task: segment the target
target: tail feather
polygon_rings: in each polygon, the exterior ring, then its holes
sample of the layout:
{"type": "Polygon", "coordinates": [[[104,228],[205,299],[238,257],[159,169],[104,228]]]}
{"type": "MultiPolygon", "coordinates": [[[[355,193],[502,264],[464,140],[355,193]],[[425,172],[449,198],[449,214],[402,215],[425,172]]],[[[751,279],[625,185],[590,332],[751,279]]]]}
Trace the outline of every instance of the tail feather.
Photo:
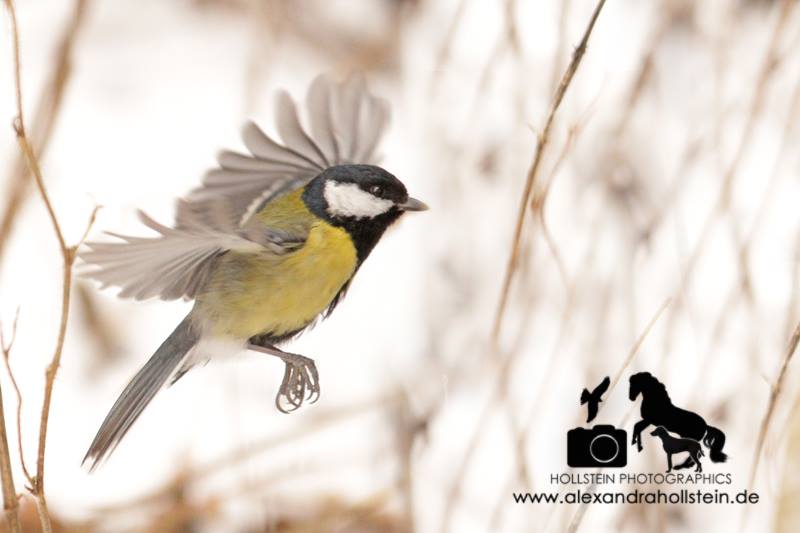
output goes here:
{"type": "Polygon", "coordinates": [[[145,408],[168,380],[188,352],[197,343],[198,335],[188,315],[161,345],[125,388],[107,415],[83,459],[82,464],[89,462],[89,470],[93,471],[102,461],[110,455],[145,408]]]}

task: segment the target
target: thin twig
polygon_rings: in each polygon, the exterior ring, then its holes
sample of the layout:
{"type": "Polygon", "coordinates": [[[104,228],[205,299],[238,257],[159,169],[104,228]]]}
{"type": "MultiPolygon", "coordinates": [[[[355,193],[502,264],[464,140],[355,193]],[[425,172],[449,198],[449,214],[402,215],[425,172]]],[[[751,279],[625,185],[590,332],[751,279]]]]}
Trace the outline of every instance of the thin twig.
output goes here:
{"type": "Polygon", "coordinates": [[[193,467],[181,476],[158,488],[121,504],[113,504],[98,508],[97,511],[104,513],[112,513],[127,509],[135,509],[162,501],[169,494],[175,492],[176,487],[186,487],[204,480],[220,472],[224,472],[266,452],[287,444],[295,443],[302,438],[322,431],[334,424],[355,417],[367,414],[377,406],[394,406],[402,399],[397,393],[392,393],[334,409],[326,410],[308,417],[303,423],[294,427],[282,434],[269,436],[248,445],[230,450],[215,458],[193,467]]]}
{"type": "Polygon", "coordinates": [[[586,51],[589,39],[601,10],[605,4],[605,0],[599,0],[594,10],[588,25],[579,44],[573,52],[571,61],[563,75],[556,91],[542,131],[537,140],[534,158],[527,174],[525,185],[520,201],[512,243],[512,247],[507,264],[492,333],[492,344],[497,347],[503,319],[512,282],[519,260],[520,240],[527,212],[527,208],[542,159],[543,153],[550,139],[550,134],[556,114],[586,51]]]}
{"type": "MultiPolygon", "coordinates": [[[[76,0],[74,9],[59,38],[53,67],[48,76],[36,107],[28,136],[36,154],[40,157],[46,152],[59,114],[72,72],[72,64],[73,50],[85,18],[87,0],[76,0]]],[[[10,186],[4,194],[5,204],[0,222],[0,258],[3,257],[18,214],[22,209],[29,195],[31,176],[23,154],[20,153],[12,165],[9,178],[10,186]]]]}
{"type": "Polygon", "coordinates": [[[19,307],[16,312],[12,328],[12,336],[7,345],[3,336],[2,330],[0,327],[0,344],[2,344],[2,349],[5,366],[15,392],[17,400],[16,417],[18,451],[20,460],[24,475],[30,487],[33,487],[33,479],[27,467],[23,452],[21,419],[22,407],[22,398],[20,390],[14,374],[10,366],[10,355],[11,349],[16,338],[17,326],[19,315],[19,307]]]}
{"type": "Polygon", "coordinates": [[[752,464],[749,481],[749,486],[752,487],[754,482],[763,448],[777,402],[783,390],[783,385],[787,370],[800,341],[800,321],[796,327],[789,342],[777,377],[771,389],[770,395],[765,414],[762,420],[757,439],[752,464]]]}
{"type": "MultiPolygon", "coordinates": [[[[672,300],[671,298],[667,298],[662,304],[653,316],[634,344],[631,348],[627,356],[618,370],[611,383],[608,390],[608,395],[613,390],[620,380],[623,374],[632,361],[635,356],[638,352],[642,344],[662,314],[670,304],[672,300]]],[[[602,403],[598,408],[598,412],[602,405],[602,403]]]]}
{"type": "Polygon", "coordinates": [[[588,119],[588,112],[586,117],[576,122],[568,131],[567,138],[557,159],[551,170],[547,179],[540,187],[534,187],[531,200],[531,209],[537,221],[546,244],[555,262],[564,287],[569,291],[570,283],[565,262],[557,244],[550,230],[545,215],[545,209],[553,183],[574,144],[576,139],[583,129],[588,119]]]}
{"type": "MultiPolygon", "coordinates": [[[[22,532],[18,511],[19,505],[11,468],[10,456],[11,456],[7,438],[4,407],[2,396],[2,390],[0,390],[0,479],[2,483],[3,503],[4,512],[9,531],[16,533],[22,532]]],[[[11,338],[7,344],[2,329],[2,324],[0,324],[0,346],[6,361],[16,338],[18,310],[13,323],[11,338]]]]}
{"type": "MultiPolygon", "coordinates": [[[[60,363],[65,339],[69,310],[71,292],[72,272],[76,249],[81,243],[71,247],[67,245],[61,228],[43,181],[41,170],[26,133],[23,109],[19,36],[16,14],[13,0],[5,0],[9,14],[12,28],[14,63],[14,74],[17,115],[13,121],[13,125],[19,146],[29,170],[33,176],[55,234],[63,260],[63,278],[60,322],[56,344],[52,358],[46,370],[43,402],[40,420],[36,474],[33,480],[32,492],[36,500],[41,526],[44,533],[52,532],[52,526],[48,512],[44,490],[44,474],[46,439],[54,382],[60,363]]],[[[96,206],[91,215],[84,238],[94,221],[98,209],[96,206]]]]}

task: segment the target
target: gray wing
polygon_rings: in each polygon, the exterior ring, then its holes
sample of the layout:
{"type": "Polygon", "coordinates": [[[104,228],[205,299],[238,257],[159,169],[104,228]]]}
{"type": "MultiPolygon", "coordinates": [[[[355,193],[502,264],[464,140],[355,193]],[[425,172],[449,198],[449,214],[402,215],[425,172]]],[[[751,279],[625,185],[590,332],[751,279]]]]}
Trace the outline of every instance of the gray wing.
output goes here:
{"type": "Polygon", "coordinates": [[[230,226],[203,224],[189,216],[193,211],[185,210],[182,227],[170,228],[158,223],[140,211],[139,216],[142,222],[157,233],[157,237],[135,237],[109,233],[120,240],[113,242],[89,242],[79,255],[84,264],[81,275],[100,281],[102,287],[113,286],[120,287],[119,297],[132,297],[139,300],[154,297],[163,299],[194,298],[198,290],[208,278],[217,257],[229,250],[244,252],[284,254],[302,245],[306,235],[293,235],[265,227],[258,228],[256,220],[246,228],[234,228],[230,226]]]}
{"type": "Polygon", "coordinates": [[[369,93],[362,77],[352,77],[342,83],[336,83],[323,75],[314,80],[307,95],[309,129],[302,126],[295,103],[287,93],[279,92],[277,99],[277,130],[282,143],[271,138],[252,122],[245,124],[242,136],[248,154],[225,151],[218,156],[219,167],[208,172],[201,185],[177,203],[175,228],[162,225],[140,212],[141,221],[158,235],[154,237],[135,237],[112,234],[118,241],[88,243],[78,256],[87,264],[82,274],[97,280],[104,286],[121,287],[119,296],[140,299],[158,297],[162,299],[193,298],[208,278],[217,258],[228,250],[282,254],[297,248],[305,241],[305,235],[295,235],[265,227],[252,215],[275,197],[302,186],[329,166],[348,163],[375,163],[377,145],[388,123],[389,113],[387,103],[369,93]]]}
{"type": "MultiPolygon", "coordinates": [[[[276,109],[277,131],[282,143],[265,134],[254,122],[247,122],[241,134],[248,154],[229,151],[222,151],[218,157],[219,167],[207,173],[201,185],[190,193],[183,207],[201,211],[215,210],[220,202],[243,226],[254,213],[275,197],[302,186],[329,166],[350,163],[377,163],[376,149],[389,121],[389,108],[387,102],[370,94],[362,77],[354,76],[342,83],[336,83],[326,76],[319,76],[312,83],[307,94],[308,128],[303,127],[294,101],[284,90],[277,94],[276,109]]],[[[183,213],[179,208],[177,219],[180,226],[183,213]]]]}

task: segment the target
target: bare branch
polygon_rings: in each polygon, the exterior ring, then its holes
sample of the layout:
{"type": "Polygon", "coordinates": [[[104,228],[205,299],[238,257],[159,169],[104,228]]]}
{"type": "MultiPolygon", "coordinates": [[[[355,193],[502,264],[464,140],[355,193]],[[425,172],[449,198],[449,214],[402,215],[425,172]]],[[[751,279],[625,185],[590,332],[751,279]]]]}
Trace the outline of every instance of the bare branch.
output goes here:
{"type": "MultiPolygon", "coordinates": [[[[59,246],[63,261],[63,278],[60,322],[56,344],[52,358],[46,370],[43,402],[40,420],[36,473],[31,489],[36,500],[42,531],[48,533],[52,531],[52,524],[48,513],[44,490],[44,477],[45,451],[49,416],[55,379],[60,363],[65,339],[71,294],[72,268],[75,257],[75,247],[68,247],[43,180],[39,164],[26,132],[22,100],[19,34],[15,9],[13,0],[5,0],[11,21],[14,59],[14,75],[17,115],[14,120],[13,125],[21,152],[35,183],[45,207],[59,246]]],[[[85,4],[83,0],[77,0],[76,9],[82,10],[85,4]]],[[[89,227],[93,223],[97,209],[96,207],[90,218],[89,227]]]]}
{"type": "MultiPolygon", "coordinates": [[[[73,50],[85,18],[87,0],[76,0],[75,7],[60,37],[53,68],[48,77],[40,96],[28,135],[35,152],[41,157],[48,147],[51,137],[72,72],[72,62],[73,50]]],[[[5,204],[0,222],[0,259],[4,255],[9,237],[13,230],[16,218],[28,198],[31,184],[31,175],[24,157],[21,152],[12,165],[9,178],[10,185],[4,195],[5,204]]]]}
{"type": "Polygon", "coordinates": [[[585,54],[589,38],[593,30],[598,17],[606,1],[599,0],[594,10],[588,25],[579,44],[573,52],[572,58],[557,88],[542,132],[538,137],[534,158],[527,174],[526,180],[518,211],[516,224],[512,241],[512,248],[508,260],[493,328],[492,333],[492,343],[496,347],[498,343],[500,332],[512,281],[518,265],[519,259],[520,242],[527,211],[527,207],[538,173],[544,151],[550,139],[550,135],[555,116],[581,62],[585,54]]]}
{"type": "MultiPolygon", "coordinates": [[[[10,461],[10,452],[8,444],[6,429],[4,408],[2,396],[2,390],[0,390],[0,481],[2,485],[4,514],[10,531],[14,533],[21,533],[21,527],[18,510],[19,506],[10,461]]],[[[11,339],[7,344],[2,329],[2,324],[0,324],[0,346],[6,359],[12,348],[16,337],[18,309],[12,327],[11,339]]]]}
{"type": "Polygon", "coordinates": [[[796,326],[786,349],[781,366],[776,379],[772,387],[766,411],[761,423],[756,443],[750,476],[749,485],[751,488],[754,482],[763,448],[776,405],[783,390],[784,381],[788,367],[800,341],[800,321],[796,326]]]}
{"type": "Polygon", "coordinates": [[[25,477],[30,486],[33,487],[33,479],[27,467],[24,457],[22,441],[21,413],[22,411],[22,398],[20,390],[14,374],[10,366],[10,353],[16,338],[17,326],[19,315],[19,309],[18,307],[12,327],[12,337],[7,344],[4,338],[2,328],[0,328],[0,342],[2,349],[5,366],[15,392],[17,400],[16,417],[18,453],[25,477]]]}

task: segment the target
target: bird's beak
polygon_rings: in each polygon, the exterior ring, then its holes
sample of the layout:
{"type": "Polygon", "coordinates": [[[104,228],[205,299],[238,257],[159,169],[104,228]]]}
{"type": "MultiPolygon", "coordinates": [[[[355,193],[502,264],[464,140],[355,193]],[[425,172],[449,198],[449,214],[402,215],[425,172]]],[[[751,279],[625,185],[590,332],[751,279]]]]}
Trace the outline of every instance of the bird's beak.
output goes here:
{"type": "Polygon", "coordinates": [[[397,207],[405,211],[424,211],[430,208],[423,202],[414,198],[409,197],[407,201],[401,204],[398,204],[397,207]]]}

